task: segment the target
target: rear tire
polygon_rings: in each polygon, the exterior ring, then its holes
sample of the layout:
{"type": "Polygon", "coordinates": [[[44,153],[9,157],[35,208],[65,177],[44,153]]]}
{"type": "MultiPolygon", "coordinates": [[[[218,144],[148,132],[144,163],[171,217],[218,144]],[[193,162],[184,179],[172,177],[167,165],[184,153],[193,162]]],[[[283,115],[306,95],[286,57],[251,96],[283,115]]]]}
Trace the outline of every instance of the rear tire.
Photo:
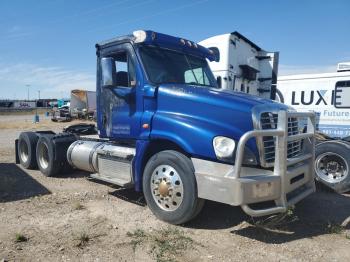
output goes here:
{"type": "Polygon", "coordinates": [[[36,133],[32,132],[22,132],[19,137],[18,144],[18,155],[19,157],[20,163],[24,168],[29,169],[33,169],[37,168],[36,153],[36,144],[37,146],[38,137],[36,133]]]}
{"type": "Polygon", "coordinates": [[[338,193],[342,193],[346,192],[350,190],[350,147],[347,143],[340,141],[328,141],[316,145],[315,154],[315,168],[316,180],[320,182],[338,193]]]}
{"type": "Polygon", "coordinates": [[[54,145],[52,139],[53,135],[44,135],[46,136],[41,136],[38,141],[36,151],[36,157],[38,165],[39,168],[42,174],[49,177],[56,175],[61,171],[60,162],[55,160],[54,149],[54,145]]]}
{"type": "Polygon", "coordinates": [[[182,224],[194,218],[199,213],[203,206],[204,200],[198,198],[196,179],[195,178],[193,165],[190,159],[177,151],[168,150],[157,153],[150,158],[146,165],[143,176],[143,190],[147,204],[156,217],[171,224],[182,224]]]}

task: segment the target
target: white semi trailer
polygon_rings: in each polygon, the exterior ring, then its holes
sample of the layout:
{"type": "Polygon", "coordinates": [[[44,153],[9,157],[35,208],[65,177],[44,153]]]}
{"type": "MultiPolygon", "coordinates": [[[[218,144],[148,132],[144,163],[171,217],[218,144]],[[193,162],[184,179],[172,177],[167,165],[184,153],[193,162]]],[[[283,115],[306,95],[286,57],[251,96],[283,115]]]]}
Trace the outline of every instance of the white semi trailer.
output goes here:
{"type": "Polygon", "coordinates": [[[316,158],[315,165],[316,179],[336,191],[340,193],[350,190],[350,106],[350,63],[342,63],[338,65],[338,72],[334,73],[285,76],[277,78],[279,52],[267,52],[238,32],[234,32],[211,37],[200,42],[200,44],[208,48],[217,48],[220,54],[219,62],[214,61],[209,64],[221,88],[234,90],[265,98],[273,99],[291,106],[300,111],[315,111],[318,116],[318,138],[316,148],[316,158]]]}
{"type": "Polygon", "coordinates": [[[293,107],[299,111],[315,111],[317,117],[316,126],[320,133],[316,149],[315,171],[317,179],[327,185],[339,192],[350,191],[350,176],[349,172],[350,164],[350,69],[350,62],[346,63],[339,63],[337,72],[329,73],[289,75],[278,77],[277,94],[277,100],[293,107]]]}

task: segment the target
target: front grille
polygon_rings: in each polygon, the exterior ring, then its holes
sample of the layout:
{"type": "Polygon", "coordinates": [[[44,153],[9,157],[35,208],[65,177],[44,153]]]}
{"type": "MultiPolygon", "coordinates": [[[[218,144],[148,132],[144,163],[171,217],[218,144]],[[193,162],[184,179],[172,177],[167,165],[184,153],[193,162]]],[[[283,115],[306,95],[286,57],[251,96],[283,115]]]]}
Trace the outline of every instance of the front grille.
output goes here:
{"type": "MultiPolygon", "coordinates": [[[[275,137],[269,136],[265,136],[262,140],[262,149],[260,152],[263,154],[265,163],[270,165],[274,163],[275,159],[275,137]]],[[[277,129],[278,114],[269,112],[263,112],[260,117],[260,129],[277,129]]],[[[290,158],[298,156],[301,152],[301,140],[296,141],[288,142],[287,149],[287,157],[290,158]]],[[[288,135],[294,135],[299,133],[298,122],[297,118],[288,118],[288,135]]]]}

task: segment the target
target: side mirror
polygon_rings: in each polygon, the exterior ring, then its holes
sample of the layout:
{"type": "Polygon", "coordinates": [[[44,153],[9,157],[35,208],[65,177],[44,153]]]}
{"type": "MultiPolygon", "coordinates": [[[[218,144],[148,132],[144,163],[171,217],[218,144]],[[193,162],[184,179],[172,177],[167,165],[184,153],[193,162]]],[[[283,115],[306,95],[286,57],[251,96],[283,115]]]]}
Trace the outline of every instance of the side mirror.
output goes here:
{"type": "Polygon", "coordinates": [[[218,76],[216,80],[217,80],[217,84],[219,88],[222,88],[222,80],[221,76],[218,76]]]}
{"type": "Polygon", "coordinates": [[[208,49],[211,51],[215,58],[214,59],[215,62],[219,62],[220,60],[220,52],[218,48],[216,47],[209,47],[208,49]]]}
{"type": "Polygon", "coordinates": [[[102,87],[107,87],[116,86],[116,68],[115,61],[113,58],[109,57],[106,57],[101,59],[101,67],[102,87]]]}

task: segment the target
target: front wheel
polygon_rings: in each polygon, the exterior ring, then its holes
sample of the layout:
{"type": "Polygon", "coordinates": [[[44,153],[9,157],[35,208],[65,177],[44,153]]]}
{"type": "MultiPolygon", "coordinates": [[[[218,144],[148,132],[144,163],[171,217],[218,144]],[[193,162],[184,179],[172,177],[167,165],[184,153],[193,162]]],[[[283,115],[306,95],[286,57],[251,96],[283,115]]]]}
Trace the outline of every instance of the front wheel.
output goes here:
{"type": "Polygon", "coordinates": [[[203,206],[204,200],[197,197],[197,187],[194,173],[194,169],[190,159],[177,151],[168,150],[157,153],[150,158],[145,168],[143,176],[143,189],[146,201],[152,212],[160,219],[172,224],[182,224],[194,218],[203,206]]]}

